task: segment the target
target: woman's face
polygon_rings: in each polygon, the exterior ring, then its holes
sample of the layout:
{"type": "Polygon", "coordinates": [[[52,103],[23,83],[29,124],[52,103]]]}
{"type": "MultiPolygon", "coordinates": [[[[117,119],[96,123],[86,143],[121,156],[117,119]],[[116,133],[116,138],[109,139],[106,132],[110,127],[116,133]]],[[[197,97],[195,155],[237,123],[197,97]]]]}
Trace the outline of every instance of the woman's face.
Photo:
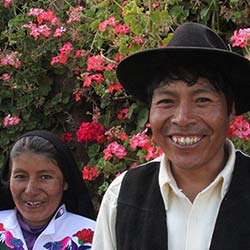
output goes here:
{"type": "Polygon", "coordinates": [[[57,164],[43,155],[29,152],[25,152],[12,159],[10,178],[10,190],[16,207],[21,214],[26,223],[31,226],[39,226],[48,223],[61,202],[64,190],[67,190],[67,185],[64,181],[63,175],[57,164]]]}

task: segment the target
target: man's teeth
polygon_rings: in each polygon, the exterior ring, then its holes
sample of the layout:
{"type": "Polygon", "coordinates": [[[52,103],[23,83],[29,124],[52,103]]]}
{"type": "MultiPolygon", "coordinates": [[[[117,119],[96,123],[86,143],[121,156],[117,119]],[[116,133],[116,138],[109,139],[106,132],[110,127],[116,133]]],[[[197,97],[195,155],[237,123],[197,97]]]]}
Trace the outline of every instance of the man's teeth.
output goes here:
{"type": "Polygon", "coordinates": [[[176,143],[183,146],[190,145],[192,145],[200,141],[202,137],[193,136],[191,137],[176,136],[172,136],[172,140],[176,143]]]}

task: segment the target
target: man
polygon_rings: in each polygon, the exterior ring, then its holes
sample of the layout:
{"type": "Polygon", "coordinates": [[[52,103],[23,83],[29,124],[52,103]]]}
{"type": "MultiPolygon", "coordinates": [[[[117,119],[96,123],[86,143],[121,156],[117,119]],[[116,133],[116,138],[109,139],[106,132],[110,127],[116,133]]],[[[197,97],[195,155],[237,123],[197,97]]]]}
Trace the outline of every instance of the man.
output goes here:
{"type": "Polygon", "coordinates": [[[104,197],[98,217],[96,230],[94,238],[93,250],[246,250],[250,250],[250,158],[235,149],[233,144],[227,138],[227,132],[235,114],[240,114],[250,110],[250,62],[243,57],[228,50],[226,45],[219,36],[206,26],[195,23],[185,23],[176,30],[167,48],[151,49],[139,52],[126,58],[118,65],[117,76],[124,88],[136,98],[150,104],[150,121],[153,133],[157,142],[164,152],[161,158],[129,171],[121,175],[111,184],[104,197]]]}

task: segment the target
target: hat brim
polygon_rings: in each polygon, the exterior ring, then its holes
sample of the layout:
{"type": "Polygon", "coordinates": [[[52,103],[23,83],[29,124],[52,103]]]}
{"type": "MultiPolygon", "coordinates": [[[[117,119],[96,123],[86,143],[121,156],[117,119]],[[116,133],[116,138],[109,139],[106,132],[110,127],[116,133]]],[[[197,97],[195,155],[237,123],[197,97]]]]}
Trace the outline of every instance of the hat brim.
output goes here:
{"type": "Polygon", "coordinates": [[[236,114],[244,113],[250,110],[250,61],[239,54],[229,51],[218,49],[190,47],[167,47],[165,48],[150,49],[138,52],[126,58],[118,64],[117,71],[117,75],[118,79],[123,86],[125,90],[135,98],[143,102],[148,103],[149,100],[147,92],[148,88],[155,78],[156,73],[158,68],[164,66],[168,67],[172,62],[178,63],[178,62],[182,63],[184,61],[190,65],[199,63],[202,64],[205,62],[215,68],[225,76],[233,91],[236,109],[236,114]]]}

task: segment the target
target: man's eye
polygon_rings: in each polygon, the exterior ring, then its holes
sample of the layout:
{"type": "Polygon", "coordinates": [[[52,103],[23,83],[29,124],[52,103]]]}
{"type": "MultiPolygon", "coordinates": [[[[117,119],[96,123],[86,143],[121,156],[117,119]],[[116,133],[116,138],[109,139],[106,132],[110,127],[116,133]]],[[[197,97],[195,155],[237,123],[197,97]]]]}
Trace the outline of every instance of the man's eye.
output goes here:
{"type": "Polygon", "coordinates": [[[172,99],[162,99],[158,101],[157,104],[173,104],[174,102],[174,100],[172,99]]]}
{"type": "Polygon", "coordinates": [[[211,99],[206,97],[199,97],[201,98],[197,98],[196,101],[196,102],[201,103],[211,102],[211,99]]]}

